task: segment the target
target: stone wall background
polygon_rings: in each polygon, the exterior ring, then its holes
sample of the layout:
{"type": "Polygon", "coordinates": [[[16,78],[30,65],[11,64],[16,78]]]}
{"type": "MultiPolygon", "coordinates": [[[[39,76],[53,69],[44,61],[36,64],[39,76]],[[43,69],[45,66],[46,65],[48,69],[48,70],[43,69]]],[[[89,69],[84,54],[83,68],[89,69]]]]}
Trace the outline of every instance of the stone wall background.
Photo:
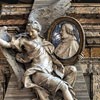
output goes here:
{"type": "Polygon", "coordinates": [[[100,81],[100,9],[99,11],[100,7],[100,4],[94,3],[84,3],[86,4],[82,3],[78,4],[77,3],[73,3],[72,7],[67,11],[67,15],[73,16],[80,21],[84,29],[85,33],[86,40],[85,41],[85,48],[83,52],[84,56],[84,59],[80,60],[80,64],[82,68],[84,76],[85,76],[86,81],[87,85],[91,100],[100,100],[100,83],[99,85],[100,81]]]}
{"type": "MultiPolygon", "coordinates": [[[[100,96],[99,98],[100,92],[100,56],[100,4],[75,4],[75,2],[67,12],[66,10],[66,15],[74,17],[79,20],[83,27],[85,31],[86,42],[85,43],[86,45],[84,51],[83,50],[84,58],[78,62],[80,63],[80,64],[82,68],[84,76],[85,76],[86,81],[88,88],[89,93],[91,98],[91,100],[100,100],[100,96]]],[[[17,26],[19,26],[19,28],[24,30],[25,26],[27,22],[27,17],[31,7],[31,5],[15,5],[14,7],[10,5],[2,5],[1,15],[0,22],[0,27],[2,27],[2,25],[6,25],[10,28],[9,29],[8,31],[11,33],[16,32],[17,26]],[[21,8],[21,9],[18,8],[22,7],[21,8]],[[16,23],[15,21],[16,19],[16,23]]],[[[6,90],[7,84],[9,82],[9,78],[12,72],[12,71],[9,67],[9,65],[4,57],[0,51],[0,100],[3,98],[6,90]]]]}

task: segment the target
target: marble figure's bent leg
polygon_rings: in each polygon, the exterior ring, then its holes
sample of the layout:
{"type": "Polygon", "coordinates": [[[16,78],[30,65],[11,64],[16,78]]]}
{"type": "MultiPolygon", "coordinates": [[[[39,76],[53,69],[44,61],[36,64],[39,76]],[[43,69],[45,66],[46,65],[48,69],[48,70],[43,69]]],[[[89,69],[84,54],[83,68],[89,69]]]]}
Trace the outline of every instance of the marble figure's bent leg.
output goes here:
{"type": "Polygon", "coordinates": [[[54,77],[53,75],[46,73],[40,72],[36,72],[36,74],[34,74],[32,78],[34,83],[46,89],[50,92],[54,94],[59,90],[61,90],[61,91],[63,95],[64,100],[73,100],[72,94],[71,93],[67,84],[59,78],[58,77],[54,77]]]}
{"type": "Polygon", "coordinates": [[[76,80],[77,74],[77,70],[75,66],[65,66],[65,70],[64,81],[68,82],[73,88],[74,85],[76,80]]]}

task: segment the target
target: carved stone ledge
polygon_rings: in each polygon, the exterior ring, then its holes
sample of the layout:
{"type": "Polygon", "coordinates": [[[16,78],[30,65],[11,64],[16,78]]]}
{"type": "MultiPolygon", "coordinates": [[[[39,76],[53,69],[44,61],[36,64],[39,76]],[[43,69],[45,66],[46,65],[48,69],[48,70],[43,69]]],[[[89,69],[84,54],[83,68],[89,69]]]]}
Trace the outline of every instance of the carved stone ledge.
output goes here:
{"type": "Polygon", "coordinates": [[[31,10],[31,6],[33,5],[29,4],[14,4],[16,5],[12,4],[14,5],[8,4],[2,4],[1,7],[1,16],[10,15],[16,15],[29,14],[30,10],[31,10]]]}

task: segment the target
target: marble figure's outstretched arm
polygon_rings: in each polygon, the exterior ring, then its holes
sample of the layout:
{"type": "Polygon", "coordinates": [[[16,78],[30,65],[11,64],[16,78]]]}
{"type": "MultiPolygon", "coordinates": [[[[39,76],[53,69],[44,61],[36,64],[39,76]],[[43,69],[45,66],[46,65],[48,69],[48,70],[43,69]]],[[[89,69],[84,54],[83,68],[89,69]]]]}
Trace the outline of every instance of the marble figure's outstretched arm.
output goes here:
{"type": "Polygon", "coordinates": [[[11,48],[11,43],[6,41],[2,39],[0,39],[0,46],[4,47],[5,48],[11,48]]]}

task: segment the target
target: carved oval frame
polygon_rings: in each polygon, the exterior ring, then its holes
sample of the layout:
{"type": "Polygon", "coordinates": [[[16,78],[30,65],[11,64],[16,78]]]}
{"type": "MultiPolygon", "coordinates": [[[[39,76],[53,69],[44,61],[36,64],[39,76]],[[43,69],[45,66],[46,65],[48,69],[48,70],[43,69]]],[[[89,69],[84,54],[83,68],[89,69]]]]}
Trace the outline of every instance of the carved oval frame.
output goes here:
{"type": "Polygon", "coordinates": [[[80,23],[79,22],[79,21],[72,17],[68,16],[64,17],[57,18],[54,22],[53,22],[48,30],[47,39],[49,41],[52,43],[51,38],[52,40],[52,33],[54,30],[57,24],[62,23],[60,22],[64,21],[74,24],[77,29],[79,33],[80,42],[79,43],[79,48],[75,55],[72,56],[72,57],[65,59],[59,58],[59,57],[55,55],[64,65],[70,65],[75,64],[78,60],[80,58],[78,58],[82,51],[85,45],[85,38],[84,31],[80,23]]]}

